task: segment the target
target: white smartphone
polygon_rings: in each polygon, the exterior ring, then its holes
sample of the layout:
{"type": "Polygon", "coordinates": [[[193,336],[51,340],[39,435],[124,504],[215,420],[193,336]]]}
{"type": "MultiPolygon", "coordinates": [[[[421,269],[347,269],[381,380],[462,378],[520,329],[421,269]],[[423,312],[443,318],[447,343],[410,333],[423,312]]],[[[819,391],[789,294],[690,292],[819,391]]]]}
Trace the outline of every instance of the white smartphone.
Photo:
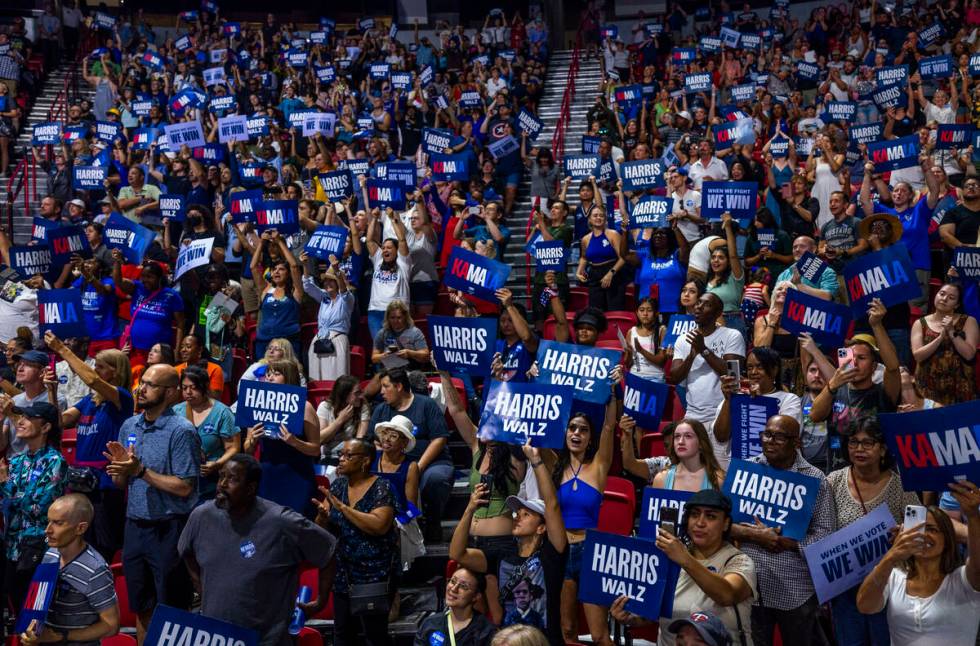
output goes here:
{"type": "Polygon", "coordinates": [[[726,362],[727,366],[727,376],[734,377],[738,381],[741,379],[740,362],[739,360],[729,360],[726,362]]]}
{"type": "MultiPolygon", "coordinates": [[[[917,526],[923,525],[926,521],[927,517],[927,511],[925,507],[920,505],[907,505],[905,509],[903,528],[904,531],[908,531],[917,526]]],[[[923,527],[919,527],[917,532],[924,532],[923,527]]]]}

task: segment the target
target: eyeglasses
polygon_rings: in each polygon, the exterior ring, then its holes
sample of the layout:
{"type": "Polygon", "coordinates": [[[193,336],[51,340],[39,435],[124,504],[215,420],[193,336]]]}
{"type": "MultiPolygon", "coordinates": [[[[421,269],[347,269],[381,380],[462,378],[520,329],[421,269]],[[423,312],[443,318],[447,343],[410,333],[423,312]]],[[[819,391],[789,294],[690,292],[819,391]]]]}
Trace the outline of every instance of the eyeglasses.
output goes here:
{"type": "Polygon", "coordinates": [[[852,437],[848,439],[847,444],[849,448],[855,448],[860,447],[864,449],[871,449],[875,447],[878,443],[878,441],[874,439],[863,439],[863,440],[852,437]]]}
{"type": "Polygon", "coordinates": [[[766,430],[761,433],[761,440],[771,442],[774,444],[785,444],[790,441],[796,439],[796,436],[783,433],[776,433],[766,430]]]}
{"type": "Polygon", "coordinates": [[[464,592],[468,592],[472,590],[471,585],[458,579],[454,577],[448,581],[448,586],[452,586],[464,592]]]}
{"type": "Polygon", "coordinates": [[[144,380],[140,380],[139,385],[141,387],[145,386],[149,388],[159,389],[171,387],[166,385],[161,384],[157,384],[144,380]]]}
{"type": "Polygon", "coordinates": [[[355,452],[341,451],[338,455],[340,459],[344,459],[347,460],[358,457],[372,457],[367,454],[362,452],[355,452]]]}

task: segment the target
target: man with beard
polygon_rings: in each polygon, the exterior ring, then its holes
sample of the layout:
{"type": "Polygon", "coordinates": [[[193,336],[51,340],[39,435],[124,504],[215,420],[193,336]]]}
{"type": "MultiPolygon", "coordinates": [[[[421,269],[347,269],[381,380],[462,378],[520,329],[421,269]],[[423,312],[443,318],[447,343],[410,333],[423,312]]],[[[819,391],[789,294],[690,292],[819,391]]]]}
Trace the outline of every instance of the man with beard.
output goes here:
{"type": "Polygon", "coordinates": [[[178,539],[188,516],[196,504],[202,451],[200,438],[193,424],[183,417],[174,414],[170,406],[177,402],[179,378],[173,366],[158,364],[148,368],[141,377],[136,401],[143,413],[124,421],[119,434],[119,441],[108,442],[106,457],[110,461],[106,468],[116,487],[128,492],[123,552],[123,569],[127,583],[130,608],[137,614],[137,637],[141,645],[153,611],[159,602],[185,610],[190,606],[192,591],[189,578],[177,552],[178,539]]]}
{"type": "Polygon", "coordinates": [[[293,643],[288,631],[294,605],[294,593],[297,588],[301,563],[308,562],[319,568],[318,597],[301,606],[308,618],[314,615],[325,605],[332,585],[335,567],[334,555],[336,540],[332,535],[301,515],[257,495],[262,472],[259,462],[247,454],[236,454],[221,469],[215,498],[194,510],[180,537],[179,548],[201,598],[201,614],[255,630],[259,633],[261,646],[288,646],[293,643]]]}

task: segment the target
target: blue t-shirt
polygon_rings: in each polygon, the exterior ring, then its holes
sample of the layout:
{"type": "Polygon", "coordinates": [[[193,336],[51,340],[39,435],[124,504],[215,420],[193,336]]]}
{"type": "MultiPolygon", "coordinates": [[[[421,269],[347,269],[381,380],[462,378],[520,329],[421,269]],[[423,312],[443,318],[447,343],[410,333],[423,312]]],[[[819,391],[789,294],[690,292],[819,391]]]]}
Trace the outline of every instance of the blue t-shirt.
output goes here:
{"type": "Polygon", "coordinates": [[[101,283],[109,288],[111,292],[107,295],[100,294],[87,280],[78,277],[71,285],[73,289],[81,288],[83,317],[91,340],[98,341],[110,340],[118,337],[117,330],[117,302],[114,283],[111,278],[102,278],[101,283]]]}
{"type": "MultiPolygon", "coordinates": [[[[107,442],[116,440],[123,422],[134,415],[134,401],[132,393],[127,388],[117,387],[121,408],[117,408],[108,401],[96,404],[91,393],[73,405],[80,413],[76,428],[77,435],[76,454],[76,464],[101,468],[108,464],[103,455],[107,442]]],[[[100,475],[100,486],[104,489],[113,488],[111,478],[103,471],[100,475]]]]}
{"type": "Polygon", "coordinates": [[[670,257],[663,259],[651,257],[648,243],[636,249],[640,264],[636,277],[638,299],[649,297],[651,286],[655,284],[659,285],[659,312],[674,313],[678,311],[680,291],[686,279],[686,271],[680,262],[678,252],[674,252],[670,257]]]}
{"type": "Polygon", "coordinates": [[[139,307],[139,314],[132,315],[131,340],[132,347],[142,350],[148,350],[155,344],[161,342],[168,342],[173,337],[172,326],[175,320],[174,315],[184,310],[184,304],[179,294],[170,288],[163,288],[152,300],[145,303],[151,294],[143,285],[140,280],[134,281],[136,290],[131,307],[131,313],[135,313],[139,307]]]}
{"type": "Polygon", "coordinates": [[[907,247],[914,269],[927,270],[931,269],[928,232],[932,211],[928,205],[928,196],[922,196],[914,206],[900,213],[893,208],[882,204],[878,205],[876,211],[894,215],[902,222],[903,230],[901,240],[907,247]]]}
{"type": "Polygon", "coordinates": [[[509,381],[516,382],[527,382],[528,379],[526,374],[535,359],[535,354],[530,352],[523,342],[519,340],[509,347],[505,339],[501,338],[496,340],[495,352],[500,354],[504,369],[511,373],[512,375],[509,381]]]}

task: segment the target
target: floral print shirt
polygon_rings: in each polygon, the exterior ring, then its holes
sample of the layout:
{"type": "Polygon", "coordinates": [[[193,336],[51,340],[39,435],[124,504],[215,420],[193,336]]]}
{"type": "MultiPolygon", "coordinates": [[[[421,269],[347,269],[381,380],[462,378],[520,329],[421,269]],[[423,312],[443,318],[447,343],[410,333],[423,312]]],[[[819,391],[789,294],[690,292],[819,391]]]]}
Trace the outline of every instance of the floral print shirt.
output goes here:
{"type": "Polygon", "coordinates": [[[26,452],[11,458],[8,479],[2,486],[3,504],[5,523],[6,559],[17,562],[25,540],[44,536],[47,523],[47,511],[54,500],[64,494],[68,467],[67,462],[57,449],[47,445],[33,454],[26,452]]]}

